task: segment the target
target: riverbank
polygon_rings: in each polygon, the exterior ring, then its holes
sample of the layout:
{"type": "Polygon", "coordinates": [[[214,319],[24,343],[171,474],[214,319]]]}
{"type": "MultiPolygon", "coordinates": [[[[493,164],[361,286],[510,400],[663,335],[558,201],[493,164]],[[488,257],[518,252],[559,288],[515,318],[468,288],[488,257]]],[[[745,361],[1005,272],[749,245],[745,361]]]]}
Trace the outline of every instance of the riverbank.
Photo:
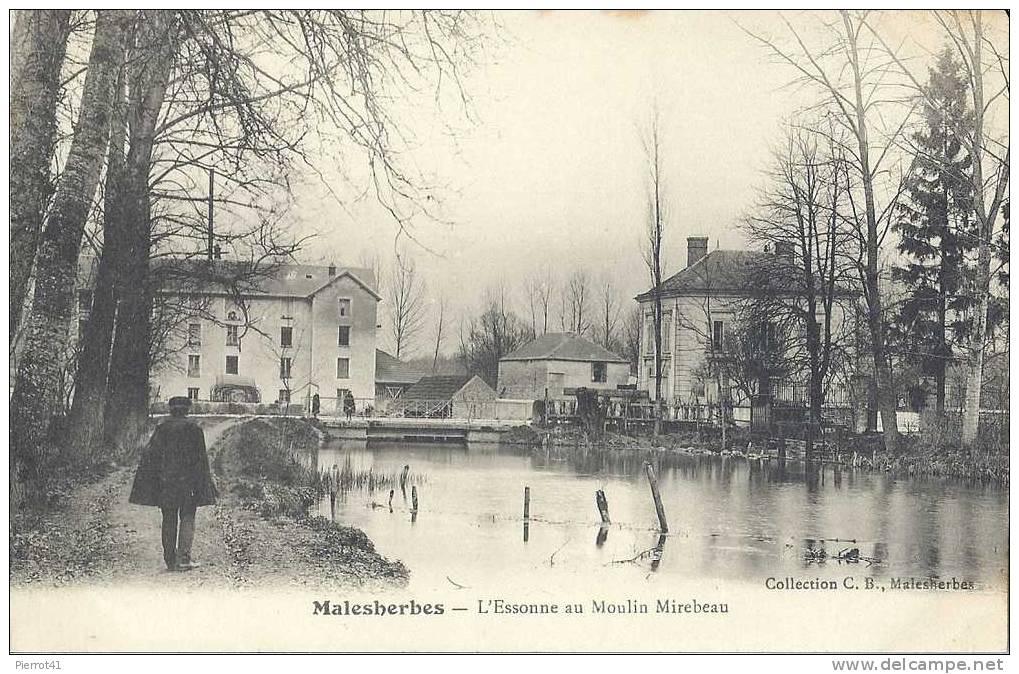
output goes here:
{"type": "MultiPolygon", "coordinates": [[[[920,437],[904,437],[900,450],[894,453],[884,452],[881,436],[859,436],[850,438],[838,454],[839,460],[833,462],[865,470],[881,471],[896,477],[943,477],[978,481],[1007,485],[1009,481],[1009,457],[1007,445],[981,443],[974,449],[965,451],[956,446],[927,443],[920,437]]],[[[570,453],[578,450],[644,453],[671,453],[695,456],[730,456],[738,458],[763,458],[752,448],[748,453],[747,446],[751,438],[746,429],[731,429],[724,448],[718,432],[698,434],[693,432],[652,436],[633,436],[607,432],[600,438],[590,439],[581,431],[572,427],[558,427],[548,430],[520,427],[507,434],[505,443],[531,446],[535,452],[570,453]]],[[[754,439],[754,443],[763,447],[765,442],[754,439]]]]}
{"type": "Polygon", "coordinates": [[[78,584],[155,585],[183,588],[210,587],[400,587],[409,575],[403,564],[384,559],[362,531],[307,515],[318,491],[312,471],[294,469],[294,451],[317,446],[323,435],[309,423],[295,419],[198,419],[204,430],[219,494],[217,505],[198,509],[193,557],[203,565],[191,573],[166,572],[162,559],[158,509],[133,505],[127,502],[137,464],[105,467],[105,472],[71,477],[54,486],[54,496],[31,512],[13,515],[19,526],[11,533],[9,578],[12,585],[74,585],[78,584]],[[287,438],[282,452],[267,452],[269,447],[279,447],[279,437],[287,438]]]}
{"type": "MultiPolygon", "coordinates": [[[[214,470],[223,484],[221,498],[228,507],[255,514],[279,527],[287,527],[286,543],[303,549],[316,563],[318,573],[327,578],[404,583],[410,574],[402,563],[388,560],[375,551],[373,543],[361,530],[333,522],[323,517],[310,515],[311,509],[326,493],[319,473],[300,461],[297,454],[315,450],[329,438],[326,432],[306,421],[294,418],[256,418],[231,428],[224,436],[212,460],[214,470]]],[[[250,540],[235,537],[236,556],[246,564],[252,557],[250,540]]]]}

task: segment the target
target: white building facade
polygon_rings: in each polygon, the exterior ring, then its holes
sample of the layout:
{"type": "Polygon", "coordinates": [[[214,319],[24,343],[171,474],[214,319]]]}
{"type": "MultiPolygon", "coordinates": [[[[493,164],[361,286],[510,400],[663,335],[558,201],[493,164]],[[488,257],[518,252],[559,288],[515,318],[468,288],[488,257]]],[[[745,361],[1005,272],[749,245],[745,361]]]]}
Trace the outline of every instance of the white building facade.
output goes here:
{"type": "Polygon", "coordinates": [[[356,398],[358,410],[374,402],[377,306],[379,297],[369,270],[305,265],[283,265],[273,277],[258,283],[255,290],[235,294],[210,289],[203,292],[202,310],[182,319],[166,347],[166,356],[152,369],[150,394],[153,402],[179,395],[198,400],[299,404],[310,408],[313,396],[319,396],[322,413],[331,413],[348,391],[356,398]]]}
{"type": "MultiPolygon", "coordinates": [[[[741,306],[755,289],[747,287],[750,270],[761,263],[761,256],[775,254],[745,250],[716,250],[707,252],[707,237],[689,237],[688,242],[688,262],[686,268],[663,281],[660,293],[662,309],[661,382],[661,397],[668,405],[716,403],[719,399],[719,381],[708,373],[707,363],[711,357],[725,357],[733,330],[739,328],[737,321],[741,306]]],[[[654,293],[650,290],[636,298],[641,308],[642,321],[638,381],[638,389],[648,392],[650,400],[656,400],[654,318],[654,293]]],[[[788,372],[784,377],[769,382],[773,397],[800,397],[805,391],[806,372],[788,372]]],[[[848,403],[850,374],[846,371],[837,373],[836,381],[829,386],[829,398],[838,404],[848,403]]],[[[850,318],[843,301],[832,308],[833,333],[845,342],[850,318]]],[[[726,398],[736,404],[748,405],[734,384],[723,376],[721,386],[728,389],[726,398]]]]}

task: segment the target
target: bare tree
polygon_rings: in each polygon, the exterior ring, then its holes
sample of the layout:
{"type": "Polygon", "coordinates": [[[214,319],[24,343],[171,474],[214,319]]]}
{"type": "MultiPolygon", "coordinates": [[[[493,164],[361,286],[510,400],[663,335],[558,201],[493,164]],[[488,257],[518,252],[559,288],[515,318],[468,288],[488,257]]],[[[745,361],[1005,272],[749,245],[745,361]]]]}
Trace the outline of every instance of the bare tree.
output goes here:
{"type": "Polygon", "coordinates": [[[630,364],[632,374],[637,374],[640,370],[641,335],[642,317],[640,304],[632,305],[625,311],[623,320],[621,341],[622,351],[620,355],[624,356],[630,364]]]}
{"type": "Polygon", "coordinates": [[[646,232],[642,252],[650,277],[652,287],[654,358],[655,413],[654,435],[660,434],[663,405],[662,396],[662,299],[661,294],[663,259],[663,243],[668,213],[663,192],[664,182],[662,163],[662,142],[659,111],[656,105],[652,110],[649,122],[642,139],[647,171],[645,178],[647,197],[646,232]]]}
{"type": "Polygon", "coordinates": [[[387,313],[389,333],[394,349],[394,354],[397,358],[406,355],[424,327],[426,314],[424,281],[418,274],[413,259],[397,256],[386,275],[385,292],[386,301],[389,306],[387,313]]]}
{"type": "Polygon", "coordinates": [[[578,269],[570,276],[564,289],[565,298],[564,302],[569,312],[569,330],[579,335],[584,335],[590,327],[590,313],[588,307],[590,295],[589,286],[589,278],[586,271],[578,269]]]}
{"type": "Polygon", "coordinates": [[[598,299],[599,321],[597,338],[603,347],[611,351],[616,351],[618,343],[616,335],[621,309],[616,289],[611,276],[606,275],[601,285],[598,299]]]}
{"type": "MultiPolygon", "coordinates": [[[[152,342],[153,291],[165,281],[147,274],[154,257],[210,257],[221,247],[260,279],[295,248],[285,231],[262,225],[275,220],[289,196],[289,175],[298,166],[311,167],[306,138],[329,138],[361,152],[367,161],[369,190],[394,218],[402,232],[412,237],[410,222],[430,209],[425,180],[398,158],[399,126],[390,115],[389,102],[398,91],[416,91],[423,83],[448,92],[447,81],[466,104],[458,69],[472,54],[472,15],[458,12],[418,12],[390,13],[320,10],[190,10],[171,13],[161,40],[149,41],[148,72],[154,73],[166,54],[173,69],[170,78],[153,78],[141,109],[157,118],[151,128],[137,134],[132,124],[128,155],[133,174],[146,175],[145,189],[129,191],[146,199],[150,206],[130,220],[137,232],[131,243],[123,296],[116,299],[125,322],[115,330],[105,434],[110,445],[131,447],[146,416],[151,349],[140,346],[152,342]],[[216,198],[195,196],[212,169],[221,183],[216,198]],[[221,219],[214,233],[195,203],[214,202],[221,219]],[[144,162],[131,162],[136,139],[144,162]]],[[[210,265],[210,275],[217,284],[219,265],[210,265]]],[[[159,267],[169,273],[174,265],[159,267]]]]}
{"type": "Polygon", "coordinates": [[[145,10],[140,18],[127,73],[128,103],[128,126],[127,149],[122,169],[113,177],[111,198],[116,199],[111,216],[121,220],[114,231],[120,235],[115,248],[109,252],[117,256],[109,262],[116,265],[113,283],[117,319],[111,345],[107,403],[103,422],[104,440],[121,455],[128,454],[143,434],[148,415],[152,336],[153,280],[150,275],[150,260],[152,252],[152,204],[150,188],[150,170],[158,120],[170,79],[180,28],[177,15],[172,12],[145,10]]]}
{"type": "Polygon", "coordinates": [[[271,362],[266,366],[278,368],[281,386],[279,400],[279,409],[282,416],[288,416],[290,404],[293,399],[293,394],[308,386],[307,385],[294,389],[294,375],[295,365],[299,360],[306,341],[305,337],[306,327],[301,327],[296,334],[291,333],[289,344],[284,343],[282,332],[278,335],[262,334],[261,338],[266,340],[269,346],[268,351],[271,355],[271,362]]]}
{"type": "Polygon", "coordinates": [[[10,120],[10,193],[9,336],[13,345],[28,292],[31,270],[41,230],[46,204],[52,192],[50,166],[56,142],[57,99],[60,88],[60,73],[66,50],[71,12],[67,10],[20,10],[14,18],[11,41],[10,120]]]}
{"type": "Polygon", "coordinates": [[[1007,61],[984,34],[982,11],[953,14],[951,21],[942,21],[952,40],[959,48],[970,83],[974,114],[972,136],[967,138],[972,164],[972,178],[975,195],[974,204],[978,229],[976,294],[978,303],[971,338],[961,443],[968,448],[975,443],[978,433],[986,333],[990,300],[992,247],[1001,206],[1008,193],[1010,142],[989,138],[986,118],[988,106],[998,97],[1008,95],[1007,61]],[[988,67],[997,69],[1004,75],[1002,87],[997,91],[986,92],[988,67]],[[985,65],[985,48],[993,53],[990,66],[985,65]]]}
{"type": "Polygon", "coordinates": [[[527,302],[530,318],[531,330],[533,334],[538,334],[538,305],[537,290],[535,287],[535,280],[533,276],[525,278],[523,288],[527,302]]]}
{"type": "Polygon", "coordinates": [[[747,404],[757,395],[768,390],[771,379],[783,377],[798,370],[791,357],[792,352],[787,343],[785,329],[769,316],[738,310],[726,335],[726,352],[722,366],[725,376],[738,393],[742,403],[747,404]]]}
{"type": "Polygon", "coordinates": [[[506,355],[526,342],[531,336],[526,323],[510,310],[507,305],[504,288],[489,290],[483,309],[479,315],[460,324],[460,357],[467,372],[479,375],[493,387],[497,385],[499,361],[506,355]]]}
{"type": "Polygon", "coordinates": [[[742,308],[752,328],[765,331],[749,342],[775,340],[781,335],[783,357],[774,364],[780,369],[787,369],[785,359],[798,364],[794,371],[806,373],[808,407],[812,424],[820,423],[831,378],[842,375],[851,355],[845,346],[852,343],[852,317],[855,298],[852,285],[856,272],[851,254],[856,248],[856,236],[849,211],[849,169],[842,143],[823,132],[790,124],[783,147],[776,152],[769,176],[770,183],[761,193],[754,212],[743,224],[749,239],[773,253],[757,260],[748,273],[747,286],[752,295],[742,308]]]}
{"type": "MultiPolygon", "coordinates": [[[[1001,228],[1001,207],[1008,197],[1010,145],[1006,129],[1003,138],[992,135],[989,117],[993,105],[1000,99],[1007,108],[1009,89],[1007,31],[999,36],[985,30],[983,9],[937,13],[937,20],[960,57],[972,100],[973,117],[971,125],[956,131],[971,160],[971,170],[966,177],[971,180],[974,194],[973,209],[977,227],[977,247],[976,278],[974,292],[976,304],[970,336],[962,433],[962,446],[970,447],[977,440],[984,357],[988,329],[988,313],[991,303],[992,259],[995,253],[995,235],[1001,228]]],[[[881,42],[885,53],[905,76],[917,96],[925,96],[930,104],[941,105],[875,29],[870,32],[881,42]]]]}
{"type": "Polygon", "coordinates": [[[71,402],[70,427],[72,436],[87,461],[101,445],[109,384],[108,380],[112,340],[116,319],[116,293],[114,284],[120,268],[126,261],[125,237],[122,228],[128,225],[117,213],[120,190],[118,186],[124,178],[128,107],[126,97],[126,78],[122,78],[118,88],[107,158],[106,175],[106,187],[104,191],[103,226],[104,242],[98,262],[88,319],[78,341],[80,356],[74,376],[74,396],[71,402]]]}
{"type": "MultiPolygon", "coordinates": [[[[699,368],[699,376],[713,380],[716,392],[716,403],[723,447],[726,447],[729,409],[731,405],[729,376],[732,365],[731,360],[732,317],[738,309],[738,304],[727,299],[722,291],[732,289],[723,287],[722,275],[718,269],[719,263],[713,259],[704,259],[699,264],[703,294],[689,298],[685,307],[675,315],[676,328],[681,328],[693,334],[703,349],[703,361],[699,368]]],[[[670,325],[673,316],[664,317],[660,324],[666,326],[661,330],[663,345],[676,330],[670,325]]]]}
{"type": "Polygon", "coordinates": [[[18,365],[11,402],[11,488],[36,476],[45,448],[45,435],[58,400],[59,377],[70,340],[69,324],[73,314],[73,294],[83,231],[97,187],[104,154],[109,140],[112,112],[115,107],[118,76],[124,63],[126,37],[134,16],[132,11],[105,11],[98,14],[81,106],[67,163],[58,182],[40,239],[34,274],[34,290],[26,320],[23,352],[18,365]]]}
{"type": "Polygon", "coordinates": [[[552,317],[552,300],[556,287],[556,283],[548,265],[543,265],[540,269],[527,277],[524,283],[524,291],[526,295],[531,319],[532,332],[537,336],[547,333],[549,329],[549,324],[552,317]]]}
{"type": "Polygon", "coordinates": [[[381,257],[374,251],[363,250],[359,255],[358,260],[358,265],[363,268],[370,270],[374,279],[376,291],[382,294],[384,289],[383,286],[383,265],[381,257]]]}
{"type": "Polygon", "coordinates": [[[902,188],[901,183],[880,191],[876,184],[880,177],[888,175],[887,167],[911,114],[899,115],[894,107],[897,97],[894,90],[899,85],[886,68],[875,63],[875,55],[880,47],[870,35],[868,12],[842,10],[828,21],[829,14],[816,22],[821,33],[827,37],[824,44],[809,46],[804,34],[783,17],[787,30],[795,45],[787,49],[774,40],[747,32],[780,62],[797,72],[797,81],[813,87],[822,93],[821,107],[831,111],[831,118],[850,138],[853,146],[847,154],[864,203],[857,203],[856,189],[849,194],[863,254],[858,265],[866,307],[871,351],[886,448],[893,451],[898,443],[899,434],[896,419],[896,399],[886,342],[887,328],[879,281],[881,244],[890,225],[892,214],[902,188]],[[882,207],[877,203],[881,193],[888,194],[882,207]]]}
{"type": "Polygon", "coordinates": [[[439,296],[438,300],[433,304],[437,305],[436,316],[435,345],[432,364],[432,371],[434,374],[437,370],[440,351],[445,336],[444,331],[445,330],[447,299],[444,294],[439,296]]]}

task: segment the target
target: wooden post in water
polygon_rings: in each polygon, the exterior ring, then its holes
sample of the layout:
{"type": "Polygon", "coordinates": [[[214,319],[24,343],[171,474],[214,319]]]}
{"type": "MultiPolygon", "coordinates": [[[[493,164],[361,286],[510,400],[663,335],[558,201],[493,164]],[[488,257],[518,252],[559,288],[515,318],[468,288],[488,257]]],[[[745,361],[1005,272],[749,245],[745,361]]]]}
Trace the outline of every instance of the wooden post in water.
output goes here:
{"type": "Polygon", "coordinates": [[[412,486],[412,512],[415,513],[418,511],[418,499],[416,486],[412,486]]]}
{"type": "Polygon", "coordinates": [[[401,490],[405,491],[409,470],[409,465],[405,465],[402,470],[400,478],[400,482],[401,490]]]}
{"type": "Polygon", "coordinates": [[[529,486],[525,486],[524,490],[523,513],[524,520],[529,520],[530,493],[530,489],[529,486]]]}
{"type": "Polygon", "coordinates": [[[651,564],[651,570],[656,572],[659,567],[661,559],[664,553],[664,549],[666,542],[666,537],[664,531],[659,537],[658,541],[652,553],[651,564]]]}
{"type": "Polygon", "coordinates": [[[392,506],[392,501],[395,493],[395,489],[391,489],[389,493],[388,507],[391,513],[393,509],[392,506]]]}
{"type": "Polygon", "coordinates": [[[664,510],[654,469],[650,462],[645,461],[644,465],[646,474],[649,482],[660,526],[660,530],[663,534],[668,532],[668,527],[664,510]]]}
{"type": "Polygon", "coordinates": [[[607,499],[603,490],[596,490],[596,504],[598,508],[602,523],[605,524],[609,524],[610,520],[607,499]]]}

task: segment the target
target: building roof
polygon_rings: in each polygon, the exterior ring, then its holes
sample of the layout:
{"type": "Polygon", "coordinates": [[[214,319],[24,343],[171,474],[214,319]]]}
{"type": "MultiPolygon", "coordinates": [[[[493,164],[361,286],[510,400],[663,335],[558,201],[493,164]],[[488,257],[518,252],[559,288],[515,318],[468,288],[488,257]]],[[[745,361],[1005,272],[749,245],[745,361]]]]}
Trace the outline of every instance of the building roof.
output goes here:
{"type": "Polygon", "coordinates": [[[281,297],[309,298],[340,278],[349,277],[377,299],[381,299],[376,289],[376,280],[371,269],[336,265],[331,275],[329,266],[290,263],[275,265],[239,260],[209,260],[198,258],[164,258],[154,260],[152,267],[154,276],[159,279],[161,289],[165,292],[204,292],[214,294],[262,295],[281,297]]]}
{"type": "Polygon", "coordinates": [[[376,349],[375,382],[386,384],[416,384],[425,374],[411,365],[400,360],[388,353],[380,349],[376,349]]]}
{"type": "Polygon", "coordinates": [[[626,363],[626,360],[595,343],[579,335],[572,333],[547,333],[540,336],[503,357],[500,361],[522,361],[547,360],[597,362],[615,362],[626,363]]]}
{"type": "Polygon", "coordinates": [[[404,402],[412,400],[450,400],[477,375],[459,374],[456,375],[431,375],[423,377],[401,394],[400,401],[404,402]]]}
{"type": "MultiPolygon", "coordinates": [[[[725,294],[740,293],[749,291],[748,272],[761,262],[762,258],[773,254],[757,251],[716,249],[707,253],[696,262],[665,280],[659,287],[662,296],[714,293],[725,294]]],[[[655,295],[653,288],[636,297],[638,301],[649,299],[655,295]]]]}
{"type": "MultiPolygon", "coordinates": [[[[714,294],[721,295],[747,295],[764,291],[777,294],[802,292],[802,275],[794,266],[782,262],[775,253],[762,251],[716,249],[707,253],[696,262],[663,281],[660,287],[661,297],[714,294]]],[[[654,298],[654,288],[635,297],[636,301],[645,301],[654,298]]],[[[851,289],[839,284],[836,289],[838,295],[851,296],[856,293],[851,289]]]]}

